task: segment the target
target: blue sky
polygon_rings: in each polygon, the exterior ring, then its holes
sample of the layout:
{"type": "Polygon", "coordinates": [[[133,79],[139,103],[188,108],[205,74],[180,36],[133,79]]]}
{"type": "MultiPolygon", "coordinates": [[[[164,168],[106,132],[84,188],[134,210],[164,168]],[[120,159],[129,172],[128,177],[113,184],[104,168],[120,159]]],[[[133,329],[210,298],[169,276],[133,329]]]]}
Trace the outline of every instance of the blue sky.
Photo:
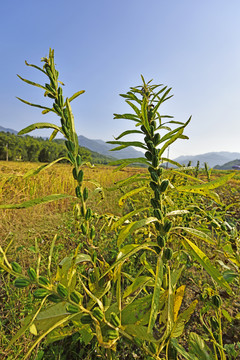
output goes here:
{"type": "Polygon", "coordinates": [[[87,91],[72,103],[77,133],[95,139],[111,140],[125,130],[134,126],[131,122],[120,120],[113,120],[113,113],[129,112],[128,106],[118,94],[128,91],[129,87],[141,84],[140,73],[148,80],[154,79],[153,83],[171,86],[174,97],[163,106],[162,112],[174,116],[175,120],[186,121],[191,114],[193,119],[185,132],[190,140],[180,140],[171,147],[170,154],[172,158],[182,155],[198,154],[213,151],[240,151],[240,0],[204,0],[200,1],[188,0],[67,0],[34,0],[15,0],[1,3],[1,20],[0,24],[1,48],[0,125],[18,130],[34,122],[45,121],[60,121],[53,115],[42,115],[39,109],[29,107],[17,101],[16,96],[37,103],[44,101],[41,90],[30,86],[17,79],[16,73],[34,81],[45,82],[38,72],[24,65],[24,60],[41,66],[40,58],[48,54],[49,47],[55,48],[55,61],[60,74],[60,78],[65,84],[64,95],[69,97],[75,92],[83,89],[87,91]]]}

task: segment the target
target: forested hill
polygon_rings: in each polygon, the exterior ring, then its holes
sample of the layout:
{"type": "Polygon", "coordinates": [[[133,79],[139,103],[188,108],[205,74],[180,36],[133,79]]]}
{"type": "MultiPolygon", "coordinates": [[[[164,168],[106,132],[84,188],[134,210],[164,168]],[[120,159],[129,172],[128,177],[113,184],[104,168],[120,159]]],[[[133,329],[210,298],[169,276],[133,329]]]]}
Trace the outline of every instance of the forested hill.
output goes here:
{"type": "MultiPolygon", "coordinates": [[[[0,160],[24,161],[37,162],[51,162],[55,160],[60,157],[63,157],[67,155],[67,151],[63,139],[57,139],[50,141],[47,139],[39,138],[28,136],[19,136],[12,133],[6,132],[0,132],[0,160]]],[[[115,158],[113,158],[99,154],[83,147],[79,147],[79,153],[84,161],[90,161],[96,164],[106,164],[115,158]]]]}

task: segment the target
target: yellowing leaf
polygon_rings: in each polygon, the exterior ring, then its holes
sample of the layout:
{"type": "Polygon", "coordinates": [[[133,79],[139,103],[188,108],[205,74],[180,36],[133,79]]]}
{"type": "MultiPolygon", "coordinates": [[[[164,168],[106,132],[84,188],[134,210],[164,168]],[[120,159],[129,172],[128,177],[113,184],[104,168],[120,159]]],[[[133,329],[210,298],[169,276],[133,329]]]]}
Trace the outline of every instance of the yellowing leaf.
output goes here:
{"type": "Polygon", "coordinates": [[[186,285],[182,285],[176,290],[174,302],[174,322],[176,322],[178,314],[179,311],[181,306],[184,295],[186,285]]]}

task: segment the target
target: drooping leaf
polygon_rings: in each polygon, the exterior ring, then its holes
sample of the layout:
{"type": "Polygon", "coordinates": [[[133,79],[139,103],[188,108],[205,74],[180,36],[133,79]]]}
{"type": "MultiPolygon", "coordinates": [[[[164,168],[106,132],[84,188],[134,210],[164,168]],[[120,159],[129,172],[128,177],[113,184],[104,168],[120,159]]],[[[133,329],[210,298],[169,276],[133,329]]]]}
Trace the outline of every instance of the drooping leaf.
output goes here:
{"type": "Polygon", "coordinates": [[[210,261],[206,254],[201,251],[195,244],[185,237],[182,239],[184,245],[196,259],[203,267],[212,278],[221,286],[225,288],[230,292],[232,291],[231,288],[227,282],[218,270],[218,269],[213,266],[210,261]]]}
{"type": "MultiPolygon", "coordinates": [[[[80,90],[82,91],[79,91],[72,95],[69,99],[69,103],[82,94],[85,93],[85,90],[80,90]]],[[[65,102],[64,107],[66,104],[65,102]]]]}
{"type": "Polygon", "coordinates": [[[146,295],[146,296],[133,300],[132,302],[124,307],[122,311],[122,323],[124,326],[128,324],[138,324],[144,321],[144,322],[148,323],[148,320],[150,312],[151,305],[152,295],[146,295]]]}
{"type": "Polygon", "coordinates": [[[142,132],[138,130],[128,130],[126,131],[125,131],[115,138],[117,140],[118,140],[123,137],[127,135],[135,133],[142,134],[142,132]]]}
{"type": "MultiPolygon", "coordinates": [[[[114,119],[119,119],[132,120],[136,122],[139,122],[139,118],[135,115],[126,113],[127,114],[114,114],[114,119]]],[[[122,137],[121,135],[120,137],[122,137]]]]}
{"type": "Polygon", "coordinates": [[[45,170],[53,165],[58,162],[62,160],[68,160],[68,158],[66,157],[62,157],[60,158],[59,158],[48,164],[41,165],[41,166],[36,169],[32,169],[25,174],[23,175],[23,179],[28,178],[28,177],[36,175],[42,171],[45,170]]]}
{"type": "Polygon", "coordinates": [[[119,160],[113,161],[110,162],[109,165],[113,165],[113,166],[121,164],[119,166],[114,170],[115,172],[131,164],[144,163],[142,164],[150,165],[150,163],[143,157],[139,157],[141,158],[131,158],[119,160]]]}
{"type": "Polygon", "coordinates": [[[180,229],[187,232],[188,233],[212,245],[214,245],[217,243],[209,235],[202,231],[192,228],[178,226],[174,228],[176,229],[180,229]]]}
{"type": "Polygon", "coordinates": [[[193,190],[190,192],[194,192],[194,190],[212,190],[217,188],[227,183],[235,174],[233,173],[229,173],[229,174],[222,176],[212,181],[199,185],[190,185],[180,186],[176,188],[180,191],[193,190]]]}
{"type": "Polygon", "coordinates": [[[73,196],[65,194],[51,194],[53,195],[48,195],[44,197],[30,200],[24,202],[19,204],[4,204],[0,205],[0,208],[3,209],[19,209],[28,208],[33,206],[50,202],[67,198],[69,198],[73,197],[73,196]]]}
{"type": "Polygon", "coordinates": [[[130,235],[135,231],[153,222],[157,221],[157,218],[153,217],[148,217],[148,218],[133,222],[124,227],[119,234],[117,242],[118,247],[120,247],[123,242],[126,238],[126,237],[130,235]]]}
{"type": "Polygon", "coordinates": [[[21,80],[31,85],[41,88],[45,90],[48,90],[46,87],[39,84],[23,78],[19,75],[17,75],[21,80]]]}
{"type": "Polygon", "coordinates": [[[50,123],[37,123],[30,125],[23,129],[18,132],[18,135],[23,135],[28,133],[36,129],[40,129],[51,128],[56,130],[60,132],[62,132],[61,128],[54,124],[50,123]]]}
{"type": "Polygon", "coordinates": [[[129,142],[117,141],[107,141],[107,143],[117,145],[117,144],[121,145],[115,148],[109,150],[111,151],[115,151],[118,150],[131,146],[142,148],[142,149],[147,150],[147,148],[142,142],[136,141],[129,142]]]}
{"type": "MultiPolygon", "coordinates": [[[[172,338],[176,338],[182,335],[183,329],[184,331],[185,324],[189,321],[190,317],[194,311],[196,306],[198,302],[198,300],[194,300],[187,309],[180,314],[174,324],[171,335],[172,338]]],[[[174,305],[175,307],[175,304],[174,305]]]]}
{"type": "Polygon", "coordinates": [[[190,335],[190,354],[192,354],[198,358],[196,359],[207,360],[214,360],[214,356],[209,348],[201,337],[197,334],[192,332],[190,335]]]}
{"type": "Polygon", "coordinates": [[[124,329],[125,331],[125,332],[134,337],[136,337],[141,340],[146,341],[157,342],[157,340],[151,334],[147,332],[147,327],[142,325],[138,325],[134,324],[135,325],[130,324],[128,325],[126,325],[124,329]]]}
{"type": "Polygon", "coordinates": [[[152,277],[146,276],[138,276],[133,282],[133,283],[126,288],[122,296],[123,296],[123,299],[127,297],[136,291],[140,290],[145,286],[151,281],[152,281],[152,277]]]}
{"type": "Polygon", "coordinates": [[[142,187],[134,189],[127,193],[122,196],[119,200],[119,206],[121,207],[125,203],[126,199],[146,190],[148,188],[145,186],[142,187]]]}
{"type": "Polygon", "coordinates": [[[113,222],[112,229],[112,230],[116,229],[124,224],[125,221],[129,219],[135,215],[136,215],[149,209],[149,207],[147,207],[143,208],[137,209],[123,216],[118,220],[114,223],[113,222]]]}
{"type": "Polygon", "coordinates": [[[16,97],[17,99],[26,104],[30,106],[36,107],[49,111],[56,112],[51,108],[50,108],[36,104],[31,103],[18,97],[16,97]]]}

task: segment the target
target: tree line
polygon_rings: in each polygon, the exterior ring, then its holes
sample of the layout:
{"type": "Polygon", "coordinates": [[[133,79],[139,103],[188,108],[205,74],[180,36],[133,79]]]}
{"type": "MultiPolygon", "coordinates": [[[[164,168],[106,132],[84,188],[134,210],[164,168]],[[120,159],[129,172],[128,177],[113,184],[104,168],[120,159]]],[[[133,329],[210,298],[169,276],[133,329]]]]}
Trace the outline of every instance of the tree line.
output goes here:
{"type": "MultiPolygon", "coordinates": [[[[18,161],[41,162],[51,162],[61,157],[67,156],[67,151],[63,139],[55,139],[52,141],[39,137],[24,136],[20,136],[7,132],[0,132],[0,160],[18,161]]],[[[79,153],[84,161],[89,161],[96,164],[106,164],[111,161],[110,157],[109,157],[93,152],[86,148],[80,146],[79,153]]]]}

